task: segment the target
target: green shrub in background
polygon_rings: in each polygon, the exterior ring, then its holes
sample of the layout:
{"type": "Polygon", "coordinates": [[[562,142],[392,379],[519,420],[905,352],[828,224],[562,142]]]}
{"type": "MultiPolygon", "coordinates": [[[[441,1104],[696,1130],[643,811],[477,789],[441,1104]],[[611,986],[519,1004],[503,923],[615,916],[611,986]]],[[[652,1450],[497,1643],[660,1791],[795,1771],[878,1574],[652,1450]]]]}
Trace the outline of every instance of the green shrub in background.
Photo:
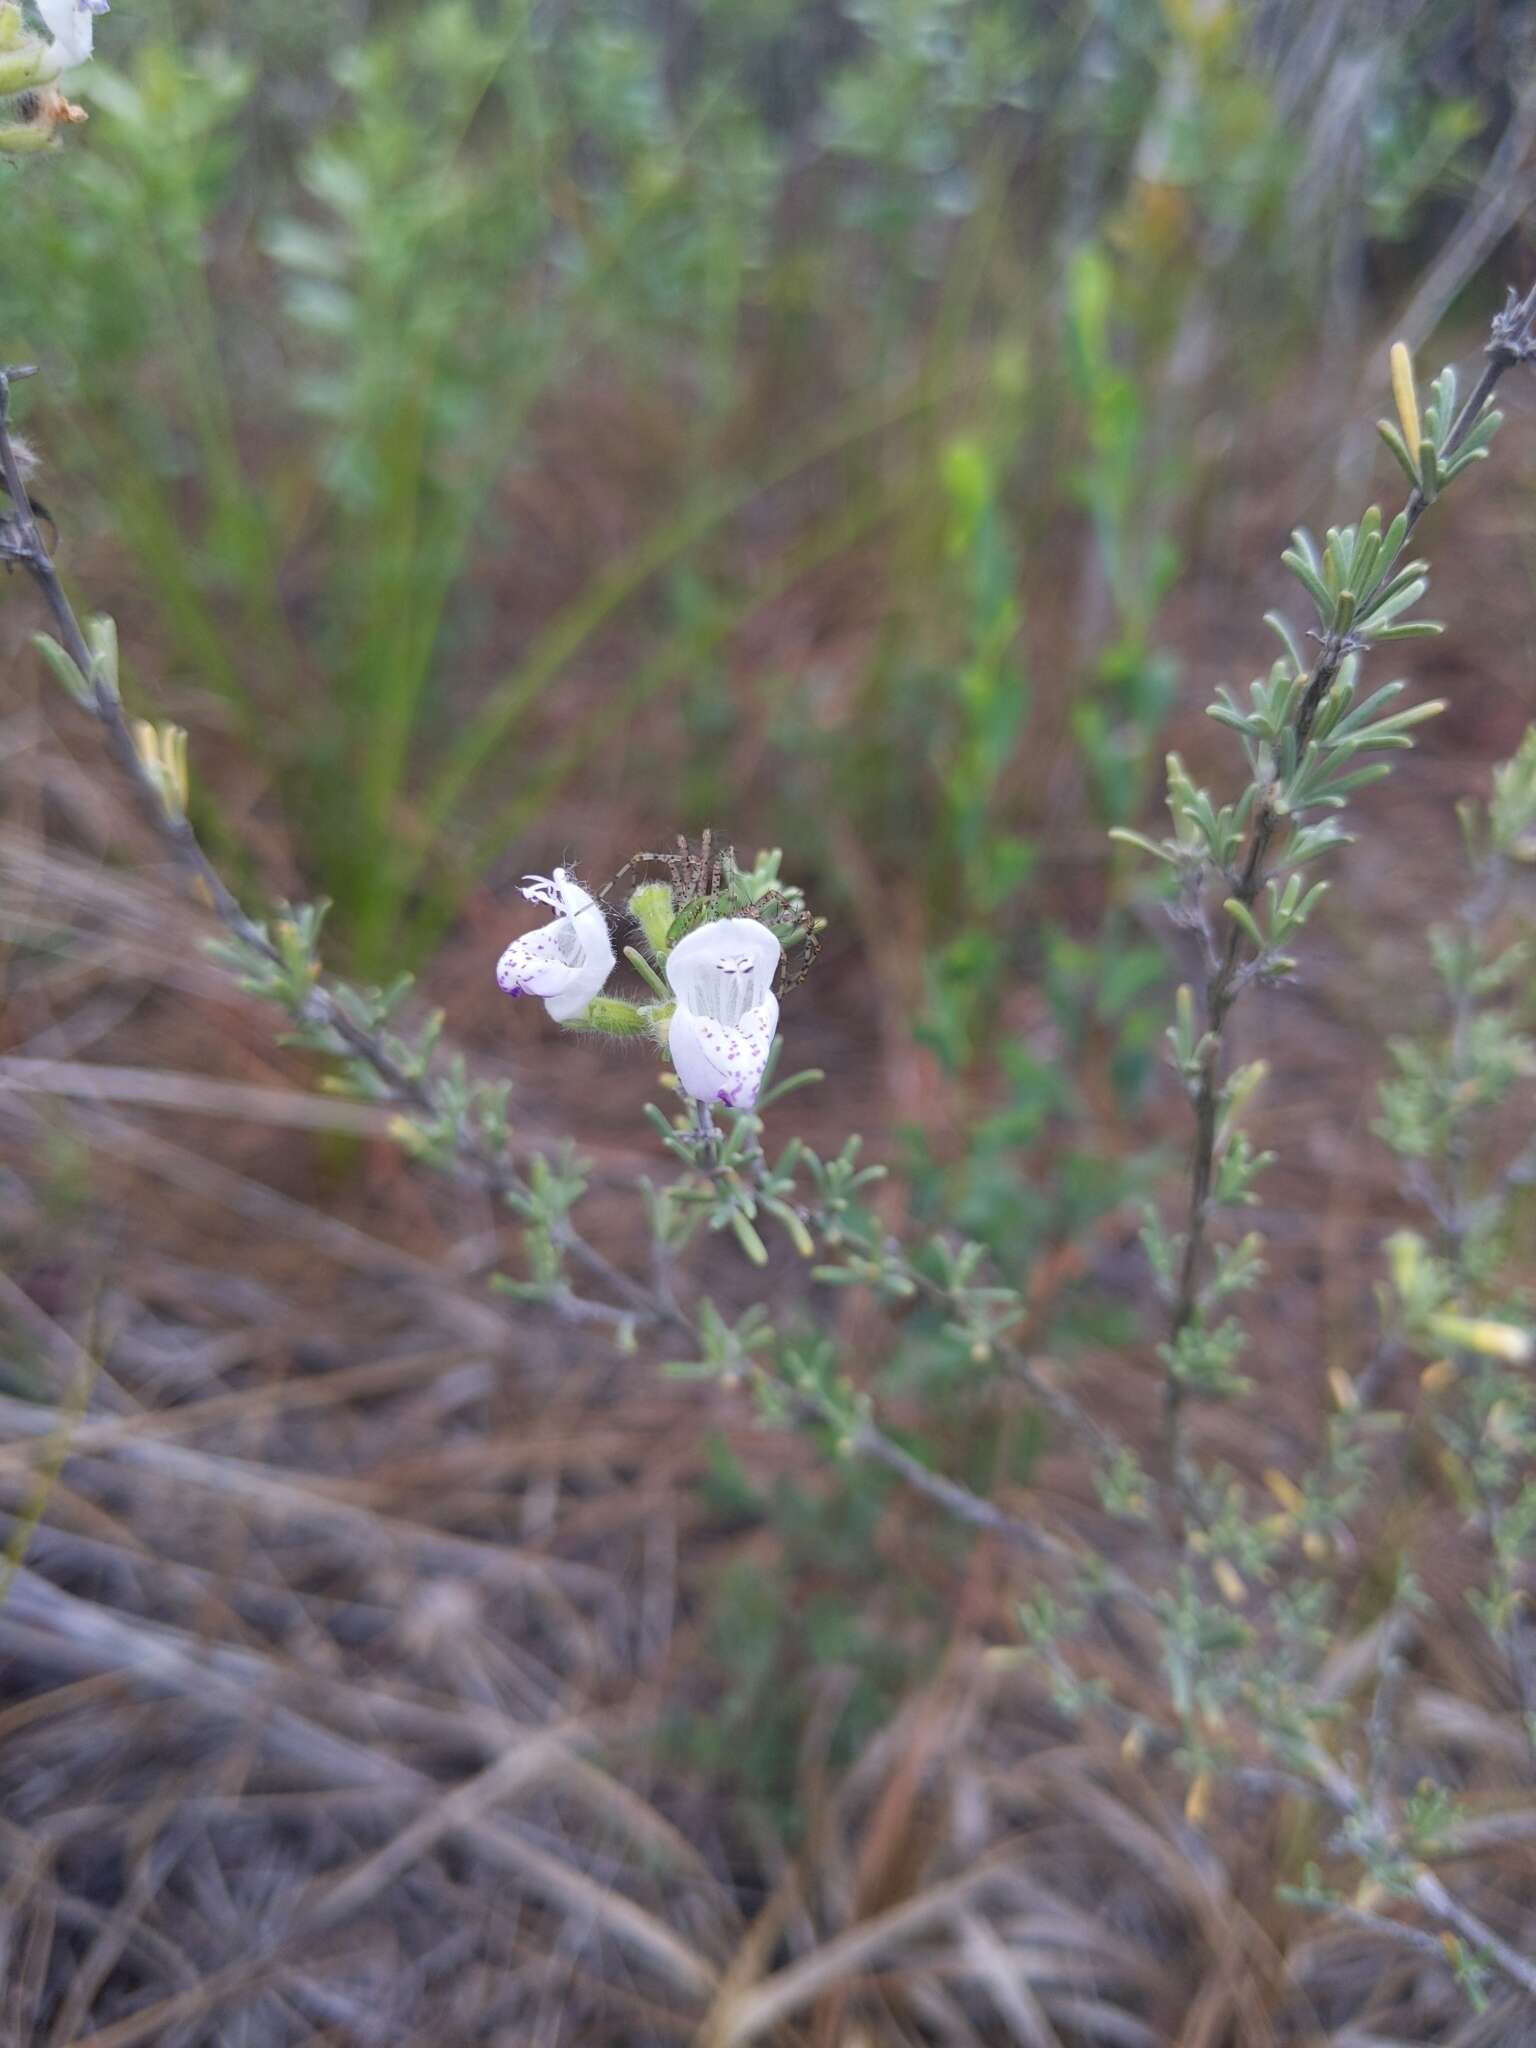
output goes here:
{"type": "MultiPolygon", "coordinates": [[[[1009,790],[1043,693],[1025,641],[1029,503],[1012,510],[1004,483],[1063,433],[1008,348],[958,421],[946,403],[965,351],[922,353],[940,428],[918,436],[893,559],[922,564],[933,613],[893,576],[891,619],[835,767],[850,826],[915,858],[921,1030],[961,1103],[961,1164],[918,1160],[916,1228],[892,1228],[856,1139],[825,1159],[792,1136],[771,1155],[766,1114],[814,1076],[775,1071],[778,1003],[815,951],[819,926],[772,854],[746,868],[713,843],[636,859],[630,994],[608,992],[616,954],[604,914],[562,868],[524,891],[553,916],[507,949],[502,986],[547,999],[553,1018],[666,1054],[673,1113],[651,1110],[665,1172],[638,1188],[651,1254],[642,1280],[583,1233],[584,1168],[571,1151],[514,1153],[507,1095],[399,1019],[404,983],[377,992],[326,978],[315,907],[250,918],[191,829],[186,733],[125,715],[115,627],[76,621],[30,507],[9,425],[12,374],[0,376],[1,555],[31,575],[59,631],[41,649],[225,930],[215,952],[246,988],[279,1004],[343,1089],[396,1104],[395,1137],[414,1156],[488,1190],[520,1220],[522,1263],[503,1293],[629,1355],[646,1343],[668,1373],[750,1393],[765,1424],[807,1431],[832,1461],[902,1482],[958,1523],[1016,1544],[1038,1567],[1017,1643],[1067,1720],[1093,1722],[1183,1790],[1185,1825],[1203,1829],[1220,1798],[1304,1803],[1325,1858],[1291,1874],[1290,1899],[1446,1965],[1471,2003],[1536,1994],[1536,1967],[1466,1895],[1460,1865],[1474,1819],[1453,1781],[1418,1778],[1400,1712],[1407,1648],[1429,1596],[1378,1504],[1422,1485],[1418,1440],[1440,1444],[1436,1472],[1485,1551],[1471,1604],[1532,1739],[1536,1696],[1520,1603],[1536,1547],[1532,1302],[1510,1247],[1532,1160],[1501,1122],[1533,1075],[1527,944],[1504,929],[1516,871],[1536,854],[1536,758],[1528,741],[1463,818],[1473,891],[1430,946],[1448,1012],[1442,1029],[1397,1042],[1380,1124],[1433,1228],[1390,1242],[1377,1333],[1327,1376],[1336,1409],[1296,1472],[1239,1470],[1195,1424],[1212,1409],[1242,1412],[1263,1239],[1236,1227],[1270,1161],[1244,1123],[1262,1072],[1231,1063],[1231,1014],[1283,980],[1350,842],[1342,817],[1438,707],[1364,675],[1379,651],[1439,630],[1418,616],[1426,565],[1409,557],[1420,519],[1493,442],[1495,387],[1536,360],[1536,290],[1498,315],[1471,395],[1445,370],[1422,405],[1406,349],[1392,352],[1396,417],[1381,433],[1407,478],[1407,499],[1286,551],[1308,623],[1269,613],[1279,653],[1244,694],[1221,687],[1208,711],[1228,731],[1237,773],[1213,793],[1167,756],[1167,837],[1112,823],[1121,844],[1148,858],[1197,968],[1175,999],[1165,1043],[1193,1123],[1187,1184],[1169,1212],[1149,1205],[1144,1242],[1158,1335],[1125,1346],[1158,1362],[1162,1427],[1138,1442],[1069,1385],[1071,1359],[1030,1340],[1032,1267],[1051,1230],[1073,1236],[1121,1169],[1087,1143],[1055,1175],[1049,1217],[1002,1229],[1021,1191],[1018,1156],[1053,1117],[1075,1121],[1071,1089],[1002,1025],[1023,890],[1051,840],[1018,831],[1009,790]],[[1096,1517],[1038,1495],[1026,1517],[997,1506],[991,1489],[1031,1466],[1046,1425],[1076,1437],[1099,1497],[1096,1517]],[[1335,1635],[1386,1585],[1369,1621],[1375,1666],[1342,1693],[1326,1668],[1335,1635]],[[1407,1406],[1390,1397],[1383,1367],[1405,1350],[1430,1360],[1407,1406]],[[776,1245],[808,1262],[800,1286],[757,1287],[776,1245]],[[904,1440],[878,1409],[915,1390],[920,1425],[904,1440]],[[862,1301],[879,1334],[850,1344],[836,1304],[862,1301]],[[1031,1426],[1004,1442],[1005,1392],[1028,1398],[1031,1426]],[[1382,1571],[1347,1582],[1335,1561],[1358,1543],[1382,1571]],[[555,1006],[579,976],[586,1008],[555,1006]]],[[[1110,233],[1075,244],[1066,271],[1073,504],[1087,507],[1109,637],[1086,633],[1068,760],[1099,826],[1135,811],[1169,684],[1154,617],[1173,562],[1150,509],[1184,490],[1176,404],[1141,407],[1111,341],[1149,249],[1145,220],[1128,242],[1123,296],[1110,233]]],[[[353,332],[362,275],[389,271],[392,244],[369,210],[368,61],[343,77],[356,155],[327,142],[301,153],[330,226],[273,224],[310,331],[353,332]]],[[[1127,1094],[1137,1081],[1155,961],[1116,930],[1112,912],[1091,944],[1051,930],[1038,943],[1070,1053],[1072,1018],[1113,1030],[1127,1094]]],[[[719,1652],[737,1673],[720,1735],[755,1728],[754,1747],[707,1757],[775,1787],[787,1775],[797,1729],[770,1686],[796,1656],[771,1605],[726,1588],[719,1652]]],[[[391,434],[453,446],[439,396],[395,381],[378,415],[335,409],[313,447],[356,457],[323,477],[328,521],[385,503],[391,434]]],[[[266,504],[251,512],[233,416],[192,396],[188,418],[204,462],[232,464],[219,541],[238,602],[276,567],[266,504]]],[[[891,1647],[836,1584],[808,1609],[807,1663],[849,1667],[855,1734],[887,1709],[891,1647]]],[[[845,1578],[870,1542],[870,1497],[857,1480],[826,1502],[779,1501],[794,1563],[845,1578]]],[[[1156,103],[1235,77],[1240,130],[1268,164],[1233,21],[1219,13],[1171,22],[1180,58],[1156,103]]],[[[699,511],[615,579],[621,594],[666,565],[689,644],[709,647],[721,610],[677,563],[736,503],[715,485],[699,511]]],[[[402,29],[449,40],[463,134],[472,140],[505,51],[465,10],[402,29]]],[[[402,784],[425,681],[362,744],[355,802],[365,831],[380,787],[402,784]]],[[[492,690],[469,740],[426,768],[424,808],[467,795],[519,696],[492,690]]],[[[423,851],[392,812],[388,884],[351,900],[354,920],[408,907],[423,851]]],[[[1159,362],[1206,319],[1188,302],[1127,333],[1159,362]]],[[[477,383],[459,324],[425,321],[448,385],[477,383]]],[[[978,205],[932,330],[1001,214],[978,205]]],[[[257,609],[230,634],[171,536],[178,569],[243,658],[265,626],[257,609]]],[[[189,362],[222,348],[211,289],[185,329],[189,362]]],[[[229,696],[260,745],[270,717],[243,680],[229,696]]],[[[770,1511],[723,1465],[716,1479],[732,1513],[770,1511]]],[[[106,89],[143,131],[153,56],[135,89],[106,89]]],[[[142,449],[131,449],[129,488],[170,491],[142,449]]],[[[296,631],[280,576],[267,600],[274,635],[296,631]]],[[[354,763],[314,728],[334,783],[354,763]]],[[[1252,228],[1261,207],[1213,209],[1252,228]]]]}
{"type": "MultiPolygon", "coordinates": [[[[1071,733],[1094,804],[1117,818],[1133,809],[1169,689],[1154,626],[1195,472],[1185,431],[1197,382],[1271,373],[1323,282],[1357,270],[1372,233],[1400,234],[1489,148],[1501,110],[1477,77],[1429,111],[1411,47],[1444,34],[1445,9],[1409,7],[1385,44],[1326,5],[1072,10],[939,0],[546,9],[525,0],[290,10],[159,1],[127,16],[93,79],[91,144],[18,184],[8,303],[18,331],[53,335],[51,441],[121,547],[175,687],[217,692],[274,785],[311,881],[335,900],[338,933],[365,970],[420,956],[466,890],[640,707],[730,646],[738,623],[812,567],[874,549],[892,582],[886,651],[850,703],[888,755],[923,702],[917,665],[941,669],[951,737],[919,792],[945,843],[933,891],[964,847],[970,877],[1021,902],[1018,832],[994,828],[1025,722],[1005,699],[1018,650],[988,643],[1030,582],[1038,537],[1075,526],[1082,597],[1071,733]],[[593,376],[668,389],[676,430],[645,529],[521,647],[507,645],[494,616],[499,565],[539,544],[506,520],[504,483],[538,454],[533,409],[593,376]],[[637,662],[575,741],[542,715],[617,620],[637,662]],[[739,565],[744,518],[815,464],[829,513],[793,524],[776,564],[739,565]],[[1018,523],[1008,590],[983,591],[935,525],[935,485],[953,526],[1018,523]],[[1370,56],[1346,151],[1307,98],[1347,55],[1370,56]],[[921,612],[924,654],[904,665],[890,643],[921,612]]],[[[930,1028],[954,1051],[991,968],[935,939],[930,1028]]],[[[877,842],[909,793],[854,742],[843,793],[851,829],[877,842]]],[[[698,819],[737,808],[718,744],[692,770],[698,819]]],[[[811,822],[789,807],[763,824],[784,837],[811,822]]],[[[793,752],[820,743],[792,721],[780,731],[793,752]]]]}

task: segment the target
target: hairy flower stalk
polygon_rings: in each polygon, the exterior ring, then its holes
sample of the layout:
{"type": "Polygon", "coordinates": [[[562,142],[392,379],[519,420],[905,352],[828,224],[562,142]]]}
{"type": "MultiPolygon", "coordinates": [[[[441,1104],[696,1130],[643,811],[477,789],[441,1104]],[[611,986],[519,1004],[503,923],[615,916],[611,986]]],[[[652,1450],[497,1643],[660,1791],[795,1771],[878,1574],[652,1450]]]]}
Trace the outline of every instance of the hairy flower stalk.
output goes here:
{"type": "Polygon", "coordinates": [[[501,956],[495,973],[499,986],[510,996],[532,995],[542,999],[551,1018],[564,1024],[579,1019],[607,982],[616,960],[604,912],[591,895],[577,884],[566,869],[556,867],[551,878],[528,876],[520,892],[525,898],[557,913],[549,924],[512,942],[501,956]]]}
{"type": "Polygon", "coordinates": [[[749,918],[724,918],[696,929],[673,947],[664,966],[668,982],[678,1001],[668,1032],[669,1051],[681,1085],[696,1101],[747,1110],[755,1106],[777,1025],[779,1006],[770,986],[784,953],[779,940],[764,924],[749,918]]]}

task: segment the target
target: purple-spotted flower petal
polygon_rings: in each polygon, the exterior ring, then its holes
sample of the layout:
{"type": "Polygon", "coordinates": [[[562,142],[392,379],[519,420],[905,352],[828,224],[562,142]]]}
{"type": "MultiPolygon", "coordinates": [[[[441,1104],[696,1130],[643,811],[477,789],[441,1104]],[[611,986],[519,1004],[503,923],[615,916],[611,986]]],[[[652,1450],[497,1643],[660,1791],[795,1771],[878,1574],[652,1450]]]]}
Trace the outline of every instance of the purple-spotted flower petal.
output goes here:
{"type": "Polygon", "coordinates": [[[526,877],[522,895],[556,912],[552,922],[514,941],[502,955],[496,970],[498,985],[511,996],[532,995],[542,999],[551,1018],[566,1023],[580,1016],[594,996],[600,993],[615,965],[615,955],[602,907],[563,868],[556,868],[552,878],[526,877]]]}
{"type": "Polygon", "coordinates": [[[682,1088],[697,1100],[745,1110],[754,1107],[776,1030],[779,1006],[770,986],[783,954],[779,940],[762,924],[749,918],[727,918],[701,926],[683,938],[667,957],[666,976],[678,1002],[669,1026],[669,1051],[682,1088]]]}
{"type": "Polygon", "coordinates": [[[109,11],[108,0],[37,0],[38,10],[59,52],[63,67],[72,68],[88,61],[92,54],[94,17],[109,11]]]}

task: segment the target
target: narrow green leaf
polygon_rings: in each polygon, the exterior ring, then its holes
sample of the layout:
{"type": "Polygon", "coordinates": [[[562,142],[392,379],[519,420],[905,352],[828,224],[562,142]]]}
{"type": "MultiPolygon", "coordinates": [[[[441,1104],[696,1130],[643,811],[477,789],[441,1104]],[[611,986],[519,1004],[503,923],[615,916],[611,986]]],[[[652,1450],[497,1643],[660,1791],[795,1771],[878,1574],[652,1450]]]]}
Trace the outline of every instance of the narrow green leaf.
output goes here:
{"type": "Polygon", "coordinates": [[[825,1070],[812,1068],[800,1071],[759,1093],[757,1107],[761,1109],[780,1100],[785,1096],[802,1088],[819,1084],[826,1079],[825,1070]]]}
{"type": "Polygon", "coordinates": [[[625,959],[657,995],[664,1001],[670,1003],[674,1001],[673,993],[643,954],[634,946],[626,946],[623,950],[625,959]]]}
{"type": "Polygon", "coordinates": [[[1293,550],[1287,550],[1282,555],[1282,562],[1302,583],[1312,597],[1322,618],[1326,620],[1331,619],[1334,599],[1322,580],[1305,560],[1293,550]]]}
{"type": "Polygon", "coordinates": [[[1420,486],[1420,479],[1416,465],[1398,428],[1383,419],[1377,423],[1377,431],[1402,468],[1410,484],[1416,489],[1420,486]]]}
{"type": "Polygon", "coordinates": [[[1263,933],[1248,907],[1234,897],[1226,899],[1223,907],[1245,932],[1260,951],[1264,950],[1267,942],[1263,933]]]}
{"type": "Polygon", "coordinates": [[[730,1221],[732,1230],[744,1252],[754,1266],[763,1267],[769,1262],[767,1249],[755,1227],[741,1211],[732,1209],[730,1221]]]}
{"type": "Polygon", "coordinates": [[[94,708],[90,683],[63,647],[48,634],[37,633],[32,636],[33,643],[56,678],[76,702],[88,710],[94,708]]]}
{"type": "Polygon", "coordinates": [[[1300,644],[1289,623],[1282,614],[1275,611],[1265,612],[1263,621],[1282,641],[1295,674],[1302,675],[1306,673],[1309,666],[1300,644]]]}
{"type": "Polygon", "coordinates": [[[811,1258],[815,1251],[814,1241],[802,1218],[787,1204],[773,1197],[764,1197],[763,1206],[785,1229],[795,1249],[802,1257],[811,1258]]]}
{"type": "Polygon", "coordinates": [[[1392,624],[1372,633],[1372,640],[1379,644],[1405,640],[1439,636],[1445,629],[1443,623],[1431,621],[1408,621],[1392,624]]]}

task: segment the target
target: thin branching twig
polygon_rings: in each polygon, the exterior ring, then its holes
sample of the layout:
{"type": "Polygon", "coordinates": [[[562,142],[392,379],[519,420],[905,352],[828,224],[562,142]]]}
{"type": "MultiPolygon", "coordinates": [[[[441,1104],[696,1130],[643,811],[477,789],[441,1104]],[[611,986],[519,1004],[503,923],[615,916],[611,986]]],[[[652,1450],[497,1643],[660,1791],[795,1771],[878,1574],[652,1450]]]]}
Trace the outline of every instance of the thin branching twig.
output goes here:
{"type": "MultiPolygon", "coordinates": [[[[1192,1324],[1198,1312],[1207,1261],[1207,1243],[1214,1183],[1221,1089],[1226,1065],[1226,1033],[1231,1011],[1248,982],[1244,927],[1234,918],[1201,992],[1205,1051],[1193,1102],[1195,1127],[1192,1147],[1183,1254],[1170,1318],[1174,1341],[1192,1324]]],[[[1502,376],[1536,352],[1536,291],[1535,287],[1496,316],[1481,375],[1459,412],[1442,453],[1453,457],[1478,423],[1502,376]]],[[[1367,644],[1347,631],[1326,633],[1295,713],[1294,730],[1298,757],[1307,744],[1320,709],[1348,657],[1363,654],[1367,644]]],[[[1250,912],[1261,896],[1269,871],[1269,857],[1282,819],[1272,789],[1261,797],[1232,891],[1237,903],[1250,912]]],[[[1169,1373],[1165,1389],[1165,1427],[1170,1464],[1176,1472],[1183,1463],[1182,1421],[1187,1389],[1176,1373],[1169,1373]]],[[[1409,538],[1430,502],[1416,486],[1401,507],[1409,538]]]]}

